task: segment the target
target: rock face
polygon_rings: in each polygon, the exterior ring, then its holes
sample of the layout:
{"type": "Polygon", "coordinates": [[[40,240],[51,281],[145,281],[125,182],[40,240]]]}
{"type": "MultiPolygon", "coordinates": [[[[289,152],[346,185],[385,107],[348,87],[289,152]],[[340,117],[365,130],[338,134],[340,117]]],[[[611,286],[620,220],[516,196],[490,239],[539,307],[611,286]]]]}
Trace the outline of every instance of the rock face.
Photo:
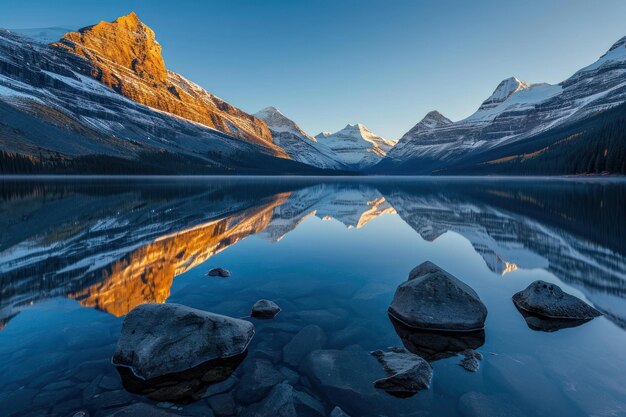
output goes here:
{"type": "Polygon", "coordinates": [[[121,17],[112,22],[102,22],[67,34],[53,46],[85,59],[91,64],[91,76],[132,100],[150,107],[175,114],[189,120],[200,123],[228,134],[266,147],[278,155],[287,156],[285,152],[273,143],[271,134],[264,122],[232,106],[176,73],[167,70],[161,54],[161,47],[156,40],[154,32],[140,20],[134,12],[121,17]]]}
{"type": "Polygon", "coordinates": [[[416,355],[408,352],[403,349],[395,349],[389,352],[385,352],[378,350],[371,353],[382,365],[389,376],[375,381],[374,384],[376,388],[382,389],[393,395],[401,397],[408,397],[420,391],[420,390],[429,388],[433,373],[432,368],[428,362],[416,355]]]}
{"type": "Polygon", "coordinates": [[[590,320],[601,315],[599,311],[585,303],[576,297],[566,293],[557,285],[538,280],[532,283],[524,290],[515,294],[512,298],[513,302],[520,310],[546,318],[554,319],[590,320]]]}
{"type": "Polygon", "coordinates": [[[230,277],[231,273],[227,270],[220,267],[216,268],[214,268],[209,271],[207,275],[210,276],[229,277],[230,277]]]}
{"type": "Polygon", "coordinates": [[[232,357],[243,353],[254,334],[254,326],[249,322],[198,310],[175,304],[144,304],[135,308],[125,317],[121,333],[113,359],[115,365],[130,368],[136,376],[146,380],[190,369],[210,360],[232,357]]]}
{"type": "Polygon", "coordinates": [[[281,310],[279,306],[271,300],[261,299],[256,302],[252,307],[251,316],[253,317],[270,319],[276,316],[281,310]]]}
{"type": "Polygon", "coordinates": [[[431,262],[425,262],[411,271],[408,280],[398,287],[388,311],[391,316],[409,326],[421,329],[451,331],[475,331],[483,328],[488,311],[474,290],[461,281],[431,262]]]}

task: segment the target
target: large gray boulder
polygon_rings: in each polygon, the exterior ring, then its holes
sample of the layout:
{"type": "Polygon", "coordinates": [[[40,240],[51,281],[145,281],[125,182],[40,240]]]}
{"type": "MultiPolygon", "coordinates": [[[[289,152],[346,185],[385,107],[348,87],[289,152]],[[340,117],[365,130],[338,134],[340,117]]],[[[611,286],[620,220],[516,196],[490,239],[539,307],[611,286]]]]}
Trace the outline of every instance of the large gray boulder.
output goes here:
{"type": "Polygon", "coordinates": [[[384,352],[380,350],[371,353],[382,365],[388,376],[384,378],[379,379],[374,382],[375,387],[384,390],[390,394],[401,397],[408,397],[422,390],[430,387],[430,383],[432,379],[433,371],[429,363],[422,358],[403,349],[396,348],[388,352],[384,352]]]}
{"type": "Polygon", "coordinates": [[[390,315],[408,326],[421,329],[451,331],[475,331],[483,328],[487,313],[487,309],[473,289],[458,279],[431,262],[425,262],[412,270],[407,281],[398,286],[392,302],[388,310],[390,315]]]}
{"type": "Polygon", "coordinates": [[[513,295],[512,299],[515,305],[521,310],[528,313],[551,319],[590,320],[603,314],[576,297],[566,293],[557,285],[539,280],[532,283],[524,290],[513,295]]]}
{"type": "Polygon", "coordinates": [[[135,376],[146,380],[169,374],[186,371],[208,361],[227,358],[242,354],[246,349],[254,334],[254,326],[249,322],[176,304],[144,304],[135,308],[125,317],[115,353],[113,357],[113,365],[130,368],[135,376]]]}

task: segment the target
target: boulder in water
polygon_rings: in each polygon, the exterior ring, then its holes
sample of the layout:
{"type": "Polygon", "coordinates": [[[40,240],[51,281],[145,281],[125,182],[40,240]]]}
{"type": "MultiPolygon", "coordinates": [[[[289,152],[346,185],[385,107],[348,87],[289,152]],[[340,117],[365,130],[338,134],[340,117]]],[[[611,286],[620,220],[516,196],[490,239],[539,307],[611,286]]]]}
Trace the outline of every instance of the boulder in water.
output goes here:
{"type": "Polygon", "coordinates": [[[424,262],[410,272],[408,280],[398,287],[388,311],[392,317],[411,327],[422,329],[446,331],[475,331],[483,328],[487,313],[487,309],[473,289],[458,279],[431,262],[424,262]]]}
{"type": "Polygon", "coordinates": [[[125,317],[115,353],[113,357],[113,364],[131,369],[134,375],[145,380],[188,370],[208,361],[241,355],[246,349],[254,334],[254,326],[249,322],[176,304],[144,304],[135,308],[125,317]]]}
{"type": "Polygon", "coordinates": [[[590,320],[603,314],[576,297],[566,293],[558,286],[544,281],[539,280],[532,283],[525,289],[513,295],[512,299],[517,308],[524,312],[546,318],[550,319],[583,320],[590,320]]]}
{"type": "Polygon", "coordinates": [[[420,357],[405,350],[400,348],[395,348],[388,352],[378,350],[371,353],[382,365],[388,377],[379,379],[374,382],[375,387],[383,390],[392,395],[400,397],[408,397],[413,395],[421,390],[429,388],[433,373],[432,368],[429,363],[420,357]]]}
{"type": "Polygon", "coordinates": [[[231,274],[229,270],[224,269],[220,267],[210,269],[207,275],[210,276],[229,277],[230,277],[231,274]]]}
{"type": "Polygon", "coordinates": [[[281,310],[281,309],[277,304],[272,301],[264,299],[259,300],[253,305],[251,315],[252,317],[270,319],[276,316],[281,310]]]}

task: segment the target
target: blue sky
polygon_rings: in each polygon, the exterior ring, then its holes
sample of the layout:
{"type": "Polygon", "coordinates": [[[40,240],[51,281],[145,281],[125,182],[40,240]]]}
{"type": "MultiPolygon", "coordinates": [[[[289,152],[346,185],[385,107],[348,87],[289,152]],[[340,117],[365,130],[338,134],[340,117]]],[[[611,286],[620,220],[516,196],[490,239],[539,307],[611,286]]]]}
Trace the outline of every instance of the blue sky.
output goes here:
{"type": "Polygon", "coordinates": [[[0,28],[31,28],[57,26],[79,27],[135,11],[143,21],[155,30],[168,67],[246,111],[255,112],[264,106],[275,105],[313,135],[323,130],[335,131],[350,123],[362,122],[375,132],[391,139],[397,139],[431,110],[436,109],[455,121],[470,115],[504,78],[515,76],[527,82],[560,82],[581,67],[593,62],[621,37],[626,35],[626,0],[585,1],[581,0],[506,2],[502,1],[316,0],[145,1],[11,0],[1,0],[0,28]]]}

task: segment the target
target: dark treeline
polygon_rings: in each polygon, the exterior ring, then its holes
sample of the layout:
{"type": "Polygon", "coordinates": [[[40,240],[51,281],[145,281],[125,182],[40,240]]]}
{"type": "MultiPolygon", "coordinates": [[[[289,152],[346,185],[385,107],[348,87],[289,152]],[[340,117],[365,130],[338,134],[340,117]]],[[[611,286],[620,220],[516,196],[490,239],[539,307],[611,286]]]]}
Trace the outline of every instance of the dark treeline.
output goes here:
{"type": "Polygon", "coordinates": [[[572,175],[617,174],[626,175],[626,105],[620,105],[615,108],[598,114],[593,117],[559,129],[545,133],[513,145],[510,149],[504,149],[482,157],[489,161],[473,165],[466,165],[462,168],[447,170],[446,173],[519,175],[572,175]]]}

